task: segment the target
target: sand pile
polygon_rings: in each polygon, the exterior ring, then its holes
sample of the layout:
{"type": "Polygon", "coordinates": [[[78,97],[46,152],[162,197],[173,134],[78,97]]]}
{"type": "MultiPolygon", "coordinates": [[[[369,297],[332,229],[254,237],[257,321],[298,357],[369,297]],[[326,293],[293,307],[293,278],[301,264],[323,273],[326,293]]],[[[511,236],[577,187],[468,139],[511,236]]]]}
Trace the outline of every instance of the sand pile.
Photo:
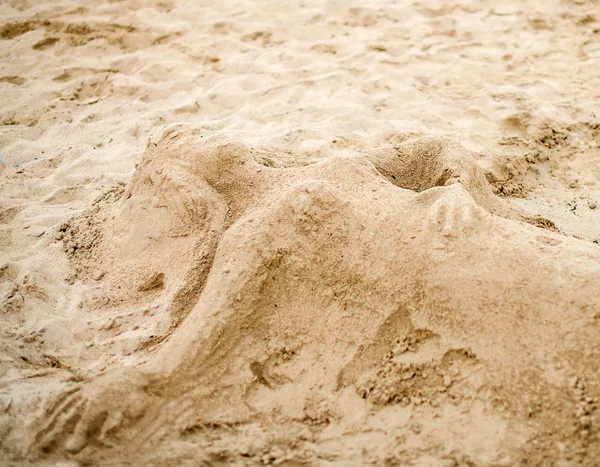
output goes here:
{"type": "Polygon", "coordinates": [[[149,140],[148,147],[129,184],[109,190],[91,209],[62,226],[56,240],[69,257],[73,280],[83,283],[81,312],[116,316],[103,331],[140,336],[129,363],[114,365],[93,376],[73,376],[54,393],[16,403],[14,411],[30,422],[20,427],[13,418],[3,423],[3,450],[14,459],[74,459],[82,462],[185,463],[312,463],[329,460],[346,463],[377,445],[369,460],[378,463],[417,461],[500,464],[598,458],[597,357],[588,351],[598,342],[600,252],[596,246],[520,222],[521,214],[494,195],[468,151],[448,139],[421,138],[347,157],[334,157],[300,167],[274,168],[264,164],[242,143],[178,125],[149,140]]]}

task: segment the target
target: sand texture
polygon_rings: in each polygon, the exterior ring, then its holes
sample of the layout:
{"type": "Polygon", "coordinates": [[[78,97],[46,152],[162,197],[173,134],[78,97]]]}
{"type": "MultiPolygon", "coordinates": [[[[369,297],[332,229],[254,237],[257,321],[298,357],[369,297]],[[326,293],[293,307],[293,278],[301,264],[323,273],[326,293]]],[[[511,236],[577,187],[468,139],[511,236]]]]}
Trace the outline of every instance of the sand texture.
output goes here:
{"type": "Polygon", "coordinates": [[[96,2],[7,0],[0,9],[0,465],[102,465],[197,466],[252,465],[427,466],[597,465],[600,458],[600,69],[600,1],[536,1],[314,2],[109,1],[96,2]]]}

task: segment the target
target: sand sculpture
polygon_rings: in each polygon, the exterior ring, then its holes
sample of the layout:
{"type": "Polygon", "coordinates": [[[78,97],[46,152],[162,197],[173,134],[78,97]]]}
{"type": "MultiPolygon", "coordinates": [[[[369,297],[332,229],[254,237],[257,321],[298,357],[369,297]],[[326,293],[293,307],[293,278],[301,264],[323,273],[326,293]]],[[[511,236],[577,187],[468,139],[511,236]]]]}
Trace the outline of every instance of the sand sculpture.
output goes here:
{"type": "MultiPolygon", "coordinates": [[[[528,218],[494,195],[470,153],[452,140],[430,137],[292,168],[274,168],[261,163],[244,144],[178,125],[149,141],[147,150],[130,183],[71,223],[64,233],[72,264],[82,281],[102,280],[111,294],[107,299],[121,307],[143,306],[158,297],[167,305],[168,330],[140,352],[137,364],[109,369],[90,379],[72,384],[48,398],[31,430],[29,455],[96,459],[138,449],[193,426],[237,426],[253,419],[275,426],[282,420],[309,420],[317,425],[346,425],[352,422],[336,416],[335,405],[359,399],[373,410],[391,405],[433,404],[440,398],[487,401],[493,420],[507,420],[540,438],[539,449],[555,456],[561,440],[574,436],[567,449],[599,450],[585,440],[594,433],[592,411],[600,390],[596,381],[586,381],[585,374],[597,370],[597,358],[588,351],[598,339],[600,252],[596,246],[534,226],[540,220],[528,218]],[[314,398],[330,401],[315,407],[314,398]]],[[[538,449],[516,439],[508,443],[516,450],[538,449]]]]}

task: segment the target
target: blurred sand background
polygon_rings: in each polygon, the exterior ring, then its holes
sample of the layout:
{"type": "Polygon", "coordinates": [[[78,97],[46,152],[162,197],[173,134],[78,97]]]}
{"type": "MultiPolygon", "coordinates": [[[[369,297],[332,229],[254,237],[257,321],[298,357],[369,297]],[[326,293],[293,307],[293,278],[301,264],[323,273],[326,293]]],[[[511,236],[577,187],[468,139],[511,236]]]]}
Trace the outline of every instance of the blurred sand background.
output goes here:
{"type": "MultiPolygon", "coordinates": [[[[73,373],[85,376],[133,359],[140,345],[169,327],[165,316],[150,316],[142,325],[126,315],[85,313],[80,307],[83,285],[73,278],[63,246],[61,225],[129,181],[152,133],[166,125],[183,121],[208,133],[218,132],[243,140],[250,148],[273,148],[273,165],[298,166],[333,155],[357,154],[383,143],[394,144],[419,135],[451,136],[476,154],[476,159],[497,194],[527,213],[547,218],[559,233],[597,244],[600,240],[600,4],[597,0],[504,1],[459,2],[450,0],[346,2],[337,0],[285,2],[267,1],[142,0],[97,2],[10,0],[0,3],[0,411],[6,418],[18,399],[41,398],[73,373]]],[[[500,436],[483,422],[464,452],[476,453],[486,438],[500,436]]],[[[413,461],[419,465],[443,465],[439,452],[424,450],[413,461]]],[[[267,452],[258,460],[270,464],[283,456],[267,452]]],[[[384,462],[385,456],[378,451],[360,461],[384,462]]],[[[455,465],[473,465],[457,456],[455,465]]]]}

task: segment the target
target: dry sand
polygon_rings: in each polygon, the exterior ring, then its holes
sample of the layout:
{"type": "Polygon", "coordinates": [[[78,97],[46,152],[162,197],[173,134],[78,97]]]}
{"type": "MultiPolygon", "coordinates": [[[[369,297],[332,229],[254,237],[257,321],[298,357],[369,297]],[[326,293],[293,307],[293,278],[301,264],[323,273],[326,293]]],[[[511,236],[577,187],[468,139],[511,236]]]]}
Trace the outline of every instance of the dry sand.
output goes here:
{"type": "Polygon", "coordinates": [[[97,2],[9,0],[0,5],[0,449],[1,465],[598,465],[600,453],[600,119],[600,1],[536,1],[312,2],[105,1],[97,2]]]}

